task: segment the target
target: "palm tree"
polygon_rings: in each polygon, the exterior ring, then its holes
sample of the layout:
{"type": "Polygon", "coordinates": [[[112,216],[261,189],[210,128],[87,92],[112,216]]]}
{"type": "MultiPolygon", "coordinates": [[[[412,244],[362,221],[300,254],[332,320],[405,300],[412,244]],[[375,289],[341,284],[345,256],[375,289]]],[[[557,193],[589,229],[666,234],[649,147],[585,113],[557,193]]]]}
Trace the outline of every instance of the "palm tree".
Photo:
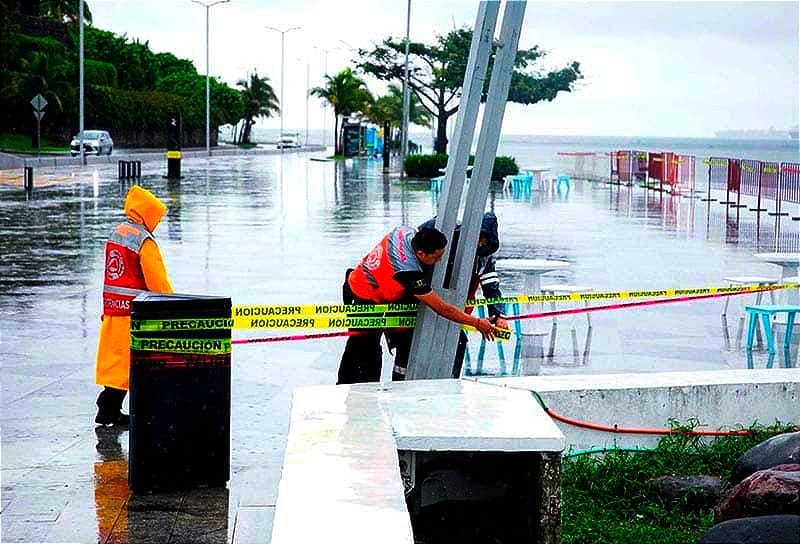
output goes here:
{"type": "MultiPolygon", "coordinates": [[[[388,87],[388,93],[374,101],[367,113],[368,117],[374,122],[383,126],[387,121],[392,127],[400,128],[402,124],[403,106],[402,89],[396,85],[390,84],[388,87]]],[[[414,93],[410,93],[409,110],[409,123],[427,127],[431,127],[431,115],[421,104],[419,100],[414,93]]],[[[385,134],[385,145],[388,146],[393,139],[391,134],[385,134]]]]}
{"type": "Polygon", "coordinates": [[[280,109],[277,97],[272,87],[269,83],[269,77],[259,77],[255,69],[248,79],[239,80],[236,84],[242,88],[241,92],[245,105],[244,127],[243,127],[239,143],[251,144],[251,133],[252,127],[255,123],[254,117],[260,116],[271,117],[274,113],[278,113],[280,109]]]}
{"type": "Polygon", "coordinates": [[[357,111],[365,111],[373,99],[363,80],[358,77],[349,67],[332,76],[325,74],[325,85],[321,87],[316,87],[310,90],[310,94],[325,100],[333,106],[335,121],[335,151],[337,155],[341,153],[341,143],[339,122],[341,117],[346,116],[357,111]]]}

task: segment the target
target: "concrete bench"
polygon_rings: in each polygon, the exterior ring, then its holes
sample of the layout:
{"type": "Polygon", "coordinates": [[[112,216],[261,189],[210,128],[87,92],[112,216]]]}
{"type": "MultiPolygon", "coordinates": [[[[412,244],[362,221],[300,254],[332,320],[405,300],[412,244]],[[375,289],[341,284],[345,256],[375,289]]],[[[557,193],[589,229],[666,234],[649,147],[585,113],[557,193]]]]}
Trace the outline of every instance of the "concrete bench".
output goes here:
{"type": "Polygon", "coordinates": [[[764,331],[763,332],[769,353],[774,354],[775,350],[773,334],[771,322],[773,315],[783,313],[787,314],[787,319],[783,347],[786,348],[790,347],[796,312],[800,312],[800,306],[790,305],[760,305],[758,306],[746,306],[745,310],[749,314],[746,346],[746,350],[752,350],[755,333],[758,326],[758,319],[760,317],[764,331]]]}
{"type": "MultiPolygon", "coordinates": [[[[480,383],[539,392],[548,407],[563,415],[590,422],[631,427],[655,428],[668,427],[670,417],[682,423],[697,417],[704,429],[747,427],[756,420],[762,424],[771,424],[777,420],[798,424],[797,400],[800,396],[800,369],[796,368],[709,370],[682,372],[646,372],[603,374],[568,374],[541,376],[477,378],[480,383]]],[[[594,447],[654,447],[660,437],[655,435],[607,433],[556,422],[567,438],[567,449],[584,449],[594,447]]]]}
{"type": "MultiPolygon", "coordinates": [[[[276,544],[307,542],[413,544],[414,538],[399,457],[413,451],[421,456],[442,455],[437,462],[448,461],[453,456],[480,452],[501,455],[539,454],[547,460],[534,464],[558,478],[564,436],[528,392],[462,380],[431,380],[298,388],[294,393],[289,435],[278,494],[271,543],[276,544]]],[[[547,530],[558,529],[557,490],[536,499],[542,510],[530,513],[547,530]],[[556,507],[550,514],[554,499],[556,507]]],[[[502,469],[504,463],[493,463],[502,469]]]]}

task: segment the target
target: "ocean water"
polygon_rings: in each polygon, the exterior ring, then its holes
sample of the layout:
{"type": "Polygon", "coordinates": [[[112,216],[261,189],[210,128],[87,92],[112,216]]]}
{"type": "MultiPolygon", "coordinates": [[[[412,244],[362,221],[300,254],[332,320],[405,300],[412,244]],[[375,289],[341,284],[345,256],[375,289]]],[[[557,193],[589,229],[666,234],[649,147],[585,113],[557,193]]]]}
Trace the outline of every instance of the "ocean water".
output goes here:
{"type": "Polygon", "coordinates": [[[748,140],[713,138],[617,137],[577,136],[509,135],[503,135],[500,140],[498,148],[498,155],[514,156],[520,166],[551,164],[559,152],[591,152],[602,153],[618,150],[635,150],[653,152],[669,151],[681,154],[694,155],[699,160],[713,156],[744,159],[796,162],[800,159],[800,141],[788,138],[784,140],[752,139],[748,140]]]}
{"type": "MultiPolygon", "coordinates": [[[[604,153],[616,150],[635,150],[657,152],[667,151],[682,154],[694,155],[700,161],[712,156],[755,160],[796,162],[800,160],[800,141],[788,138],[782,140],[764,139],[688,138],[664,137],[586,136],[512,135],[501,135],[497,155],[508,155],[515,158],[519,166],[551,165],[555,163],[559,152],[589,152],[604,153]]],[[[410,136],[412,141],[422,145],[422,153],[429,153],[433,150],[430,132],[412,132],[410,136]]],[[[257,142],[274,142],[278,137],[279,130],[261,129],[255,127],[253,136],[257,142]]],[[[307,139],[310,144],[323,144],[323,131],[310,129],[307,139]]],[[[330,126],[324,135],[328,146],[334,145],[330,126]]],[[[298,133],[301,139],[306,139],[305,130],[288,129],[284,132],[298,133]]]]}

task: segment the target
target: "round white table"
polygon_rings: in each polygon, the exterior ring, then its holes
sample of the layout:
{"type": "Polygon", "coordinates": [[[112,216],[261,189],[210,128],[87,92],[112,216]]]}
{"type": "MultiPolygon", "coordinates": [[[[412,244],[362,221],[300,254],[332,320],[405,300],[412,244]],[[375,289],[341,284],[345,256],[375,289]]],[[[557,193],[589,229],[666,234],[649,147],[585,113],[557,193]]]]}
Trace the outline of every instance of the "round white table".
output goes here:
{"type": "MultiPolygon", "coordinates": [[[[520,356],[520,373],[524,375],[538,374],[544,356],[543,339],[549,332],[541,326],[541,320],[526,320],[522,323],[515,319],[514,324],[520,344],[520,350],[515,350],[515,359],[518,352],[520,356]]],[[[536,259],[501,259],[496,261],[496,269],[507,271],[519,271],[525,273],[524,295],[541,295],[541,276],[549,272],[566,269],[572,265],[568,262],[556,260],[536,259]]],[[[537,311],[542,311],[544,306],[540,303],[534,305],[537,311]]],[[[519,306],[514,304],[515,310],[519,311],[519,306]]],[[[513,366],[517,366],[516,359],[513,366]]]]}
{"type": "Polygon", "coordinates": [[[538,259],[500,259],[496,261],[496,268],[504,270],[526,272],[525,277],[525,294],[541,294],[541,276],[546,273],[558,270],[569,268],[572,264],[566,261],[538,259]]]}
{"type": "Polygon", "coordinates": [[[527,167],[521,168],[521,171],[528,173],[532,176],[534,182],[538,182],[541,186],[543,174],[549,172],[552,168],[545,166],[539,167],[527,167]]]}
{"type": "MultiPolygon", "coordinates": [[[[800,253],[793,252],[781,253],[758,253],[754,255],[755,258],[762,261],[781,266],[781,281],[785,278],[798,276],[798,271],[800,268],[800,253]]],[[[791,305],[796,305],[800,304],[800,292],[796,289],[789,289],[787,293],[787,303],[791,305]]]]}

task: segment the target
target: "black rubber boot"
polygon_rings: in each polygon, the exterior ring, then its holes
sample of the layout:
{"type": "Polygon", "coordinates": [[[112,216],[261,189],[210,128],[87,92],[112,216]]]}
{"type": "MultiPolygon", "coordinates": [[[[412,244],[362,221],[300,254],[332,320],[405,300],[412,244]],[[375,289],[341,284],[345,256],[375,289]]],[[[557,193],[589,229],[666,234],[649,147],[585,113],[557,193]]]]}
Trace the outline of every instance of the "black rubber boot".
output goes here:
{"type": "Polygon", "coordinates": [[[110,425],[127,426],[130,420],[129,415],[122,413],[121,410],[122,404],[127,391],[113,388],[106,386],[100,393],[97,400],[98,412],[95,419],[95,423],[102,425],[110,425]]]}

